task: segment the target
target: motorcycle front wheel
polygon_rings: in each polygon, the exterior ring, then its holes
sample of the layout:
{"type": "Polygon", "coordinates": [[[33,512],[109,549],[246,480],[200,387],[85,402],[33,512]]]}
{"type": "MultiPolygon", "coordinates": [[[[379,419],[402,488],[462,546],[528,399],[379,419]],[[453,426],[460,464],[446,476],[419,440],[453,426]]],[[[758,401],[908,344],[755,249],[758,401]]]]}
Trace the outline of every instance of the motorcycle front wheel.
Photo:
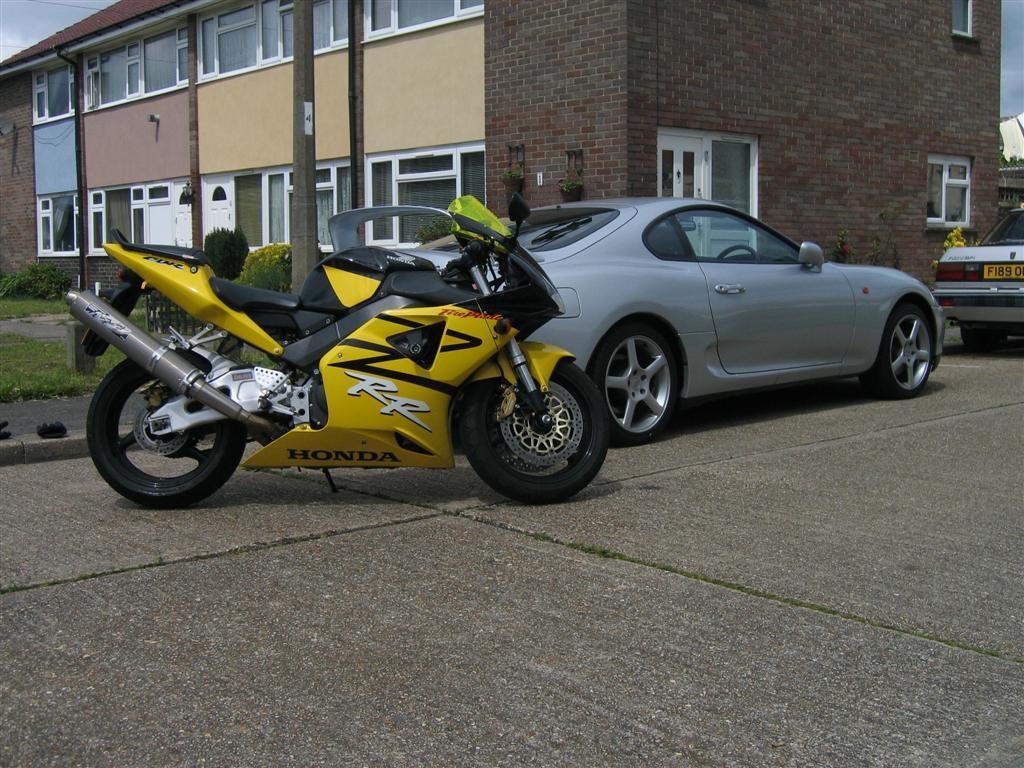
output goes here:
{"type": "Polygon", "coordinates": [[[94,464],[102,477],[119,494],[143,506],[158,508],[183,507],[206,498],[224,484],[240,462],[246,441],[246,430],[240,423],[224,419],[183,432],[156,436],[147,429],[144,417],[176,394],[132,361],[126,360],[113,368],[99,385],[91,402],[87,419],[87,441],[94,464]]]}
{"type": "Polygon", "coordinates": [[[562,361],[556,369],[544,397],[554,425],[548,433],[537,433],[523,410],[512,406],[507,383],[501,380],[489,380],[475,383],[465,394],[459,428],[459,434],[464,451],[472,467],[487,484],[503,495],[530,504],[543,504],[561,501],[575,494],[591,482],[603,464],[609,441],[608,415],[600,394],[592,380],[571,361],[562,361]]]}

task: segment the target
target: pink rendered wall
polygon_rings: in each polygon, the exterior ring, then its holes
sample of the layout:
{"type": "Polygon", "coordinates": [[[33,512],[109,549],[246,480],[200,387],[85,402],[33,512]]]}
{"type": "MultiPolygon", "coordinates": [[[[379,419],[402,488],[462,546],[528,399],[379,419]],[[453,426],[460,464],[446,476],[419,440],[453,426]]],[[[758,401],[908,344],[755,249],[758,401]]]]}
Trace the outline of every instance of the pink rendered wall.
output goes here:
{"type": "Polygon", "coordinates": [[[184,177],[189,175],[188,136],[188,91],[184,89],[172,93],[86,113],[84,124],[87,185],[91,189],[131,183],[184,177]],[[159,123],[149,122],[149,114],[159,114],[159,123]]]}

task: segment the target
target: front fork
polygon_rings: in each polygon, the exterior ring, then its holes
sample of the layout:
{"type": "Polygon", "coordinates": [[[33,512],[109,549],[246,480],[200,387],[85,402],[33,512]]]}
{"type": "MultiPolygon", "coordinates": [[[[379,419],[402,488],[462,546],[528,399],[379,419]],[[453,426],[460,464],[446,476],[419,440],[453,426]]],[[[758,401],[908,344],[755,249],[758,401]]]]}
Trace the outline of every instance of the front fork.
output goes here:
{"type": "MultiPolygon", "coordinates": [[[[545,434],[553,428],[553,420],[547,408],[544,397],[529,370],[526,358],[516,338],[512,338],[507,343],[505,348],[520,388],[520,397],[530,415],[532,429],[539,434],[545,434]]],[[[481,294],[486,297],[493,293],[479,265],[473,264],[468,270],[481,294]]]]}

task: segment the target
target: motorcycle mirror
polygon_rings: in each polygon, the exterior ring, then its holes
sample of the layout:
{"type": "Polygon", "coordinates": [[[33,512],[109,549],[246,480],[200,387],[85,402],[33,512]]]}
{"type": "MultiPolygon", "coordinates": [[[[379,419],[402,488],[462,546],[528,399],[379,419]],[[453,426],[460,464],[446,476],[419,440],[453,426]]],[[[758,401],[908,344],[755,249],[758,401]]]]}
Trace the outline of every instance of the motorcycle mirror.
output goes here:
{"type": "Polygon", "coordinates": [[[509,201],[508,215],[510,220],[519,225],[529,217],[531,211],[527,203],[519,192],[515,192],[512,196],[509,201]]]}

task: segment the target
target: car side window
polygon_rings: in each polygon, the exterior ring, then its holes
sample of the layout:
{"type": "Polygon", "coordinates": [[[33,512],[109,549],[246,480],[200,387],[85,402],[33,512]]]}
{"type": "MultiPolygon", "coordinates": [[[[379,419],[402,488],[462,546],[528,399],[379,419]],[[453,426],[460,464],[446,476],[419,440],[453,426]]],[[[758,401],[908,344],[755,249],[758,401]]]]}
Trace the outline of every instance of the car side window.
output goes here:
{"type": "Polygon", "coordinates": [[[672,216],[665,216],[649,227],[644,234],[644,241],[649,250],[660,259],[672,261],[693,261],[693,256],[687,244],[683,242],[672,216]]]}
{"type": "Polygon", "coordinates": [[[698,261],[720,263],[798,263],[798,252],[793,246],[754,223],[725,211],[697,209],[676,213],[676,222],[683,232],[694,252],[698,261]]]}

